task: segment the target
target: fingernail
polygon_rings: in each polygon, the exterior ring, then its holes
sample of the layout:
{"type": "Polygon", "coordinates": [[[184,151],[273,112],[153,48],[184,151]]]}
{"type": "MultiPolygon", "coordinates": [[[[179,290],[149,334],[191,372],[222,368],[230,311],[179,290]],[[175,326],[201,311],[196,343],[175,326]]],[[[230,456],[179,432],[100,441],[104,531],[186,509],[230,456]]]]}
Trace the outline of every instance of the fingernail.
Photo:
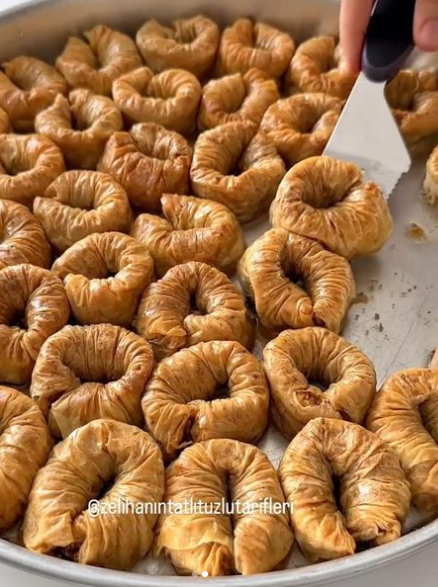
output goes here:
{"type": "Polygon", "coordinates": [[[425,22],[420,30],[419,38],[421,48],[428,51],[433,51],[438,49],[438,19],[436,18],[425,22]]]}

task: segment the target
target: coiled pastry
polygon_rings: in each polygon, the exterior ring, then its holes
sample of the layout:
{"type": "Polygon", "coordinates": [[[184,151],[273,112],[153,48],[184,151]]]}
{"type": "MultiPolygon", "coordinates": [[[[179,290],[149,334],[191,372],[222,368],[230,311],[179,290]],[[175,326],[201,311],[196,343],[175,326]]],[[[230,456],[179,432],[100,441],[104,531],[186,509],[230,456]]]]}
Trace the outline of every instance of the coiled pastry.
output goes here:
{"type": "Polygon", "coordinates": [[[187,141],[179,134],[154,123],[135,124],[128,133],[115,133],[108,142],[104,153],[99,165],[100,170],[110,174],[126,191],[132,205],[141,210],[151,212],[157,212],[161,209],[160,200],[164,193],[189,193],[189,171],[192,158],[192,150],[187,141]]]}
{"type": "Polygon", "coordinates": [[[164,491],[164,469],[159,449],[149,435],[136,427],[110,420],[97,420],[76,431],[55,447],[45,467],[40,470],[32,490],[24,522],[23,537],[25,546],[31,551],[59,556],[85,564],[127,571],[147,554],[153,540],[157,514],[143,506],[157,504],[161,501],[164,491]]]}
{"type": "Polygon", "coordinates": [[[51,271],[63,279],[66,291],[74,316],[80,324],[109,323],[127,327],[131,325],[144,289],[151,283],[153,275],[153,261],[146,247],[131,237],[117,232],[94,233],[74,244],[56,260],[51,271]]]}
{"type": "Polygon", "coordinates": [[[260,22],[253,24],[248,18],[242,18],[235,21],[232,26],[228,28],[223,32],[220,44],[218,58],[218,70],[221,75],[240,72],[245,73],[254,67],[264,71],[273,78],[279,78],[286,71],[295,49],[295,45],[290,35],[268,25],[260,22]]]}
{"type": "Polygon", "coordinates": [[[84,34],[86,41],[76,37],[70,37],[62,53],[56,61],[56,67],[63,75],[71,88],[86,88],[97,94],[111,96],[113,82],[125,73],[141,67],[142,61],[134,41],[128,36],[103,25],[99,25],[84,34]]]}
{"type": "Polygon", "coordinates": [[[132,219],[132,214],[126,193],[121,186],[107,174],[90,171],[70,171],[63,174],[45,191],[44,196],[36,198],[34,204],[34,213],[43,226],[46,236],[54,248],[62,253],[76,242],[91,234],[112,231],[128,232],[132,219]]]}
{"type": "Polygon", "coordinates": [[[50,106],[57,95],[67,93],[67,84],[63,77],[50,65],[34,57],[20,56],[3,65],[4,73],[0,72],[0,107],[4,109],[10,117],[15,132],[34,132],[34,117],[42,110],[50,106]]]}
{"type": "Polygon", "coordinates": [[[268,108],[262,120],[260,128],[267,133],[269,138],[274,144],[282,158],[291,166],[308,157],[321,155],[332,133],[339,117],[343,103],[340,99],[320,93],[296,94],[295,95],[277,102],[268,108]]]}
{"type": "Polygon", "coordinates": [[[164,454],[172,460],[177,452],[189,444],[213,438],[230,438],[254,444],[261,436],[267,424],[269,393],[268,385],[262,367],[256,358],[238,342],[212,341],[203,342],[189,348],[181,350],[159,363],[148,385],[142,400],[142,405],[147,428],[162,447],[164,454]],[[228,395],[218,398],[214,396],[225,387],[228,395]]]}
{"type": "Polygon", "coordinates": [[[371,361],[356,347],[338,335],[323,328],[311,327],[299,330],[286,330],[275,339],[268,343],[263,352],[264,367],[268,378],[272,395],[271,412],[276,426],[286,438],[293,438],[310,420],[320,417],[348,420],[359,424],[363,421],[376,392],[376,374],[371,361]],[[325,391],[321,391],[317,384],[324,386],[325,391]]]}
{"type": "Polygon", "coordinates": [[[211,68],[214,62],[218,48],[220,35],[218,26],[211,20],[201,15],[192,18],[175,20],[170,28],[163,26],[155,20],[149,20],[137,32],[136,41],[140,51],[147,65],[157,72],[174,68],[188,70],[198,77],[203,77],[211,68]]]}
{"type": "Polygon", "coordinates": [[[50,139],[42,135],[21,135],[9,134],[0,136],[0,198],[17,202],[31,207],[34,197],[42,195],[48,186],[61,174],[65,171],[64,159],[60,150],[50,139]]]}
{"type": "Polygon", "coordinates": [[[429,154],[438,141],[438,75],[430,71],[418,71],[402,70],[385,88],[387,99],[403,136],[412,155],[416,157],[420,157],[429,154]]]}
{"type": "Polygon", "coordinates": [[[35,120],[35,126],[38,132],[46,135],[59,146],[69,167],[75,169],[95,169],[104,149],[106,143],[112,134],[123,129],[123,120],[120,112],[111,99],[103,96],[96,95],[85,89],[79,89],[70,93],[68,98],[58,95],[53,104],[47,109],[38,114],[35,120]]]}
{"type": "Polygon", "coordinates": [[[267,108],[279,99],[279,94],[276,82],[263,71],[256,69],[252,69],[244,74],[238,73],[211,80],[204,87],[198,117],[198,127],[201,131],[231,122],[250,121],[258,127],[267,108]]]}
{"type": "Polygon", "coordinates": [[[209,264],[227,273],[232,273],[245,248],[244,236],[235,216],[229,209],[219,203],[189,196],[181,196],[173,194],[165,194],[161,199],[163,218],[148,214],[138,216],[132,227],[130,235],[146,244],[154,260],[156,270],[159,276],[163,275],[172,267],[191,261],[197,261],[209,264]]]}
{"type": "Polygon", "coordinates": [[[271,229],[256,240],[245,252],[239,264],[238,271],[240,282],[245,293],[253,302],[261,324],[267,329],[271,331],[289,327],[296,328],[317,325],[339,332],[349,308],[355,296],[355,286],[354,277],[349,263],[343,258],[326,250],[317,241],[288,232],[282,229],[271,229]]]}
{"type": "Polygon", "coordinates": [[[27,263],[45,268],[49,268],[51,263],[51,253],[49,245],[46,239],[41,225],[38,221],[25,206],[19,204],[8,200],[0,200],[0,233],[2,236],[2,241],[0,244],[0,270],[7,266],[27,263]]]}
{"type": "Polygon", "coordinates": [[[6,134],[10,132],[11,132],[12,128],[10,117],[4,109],[0,107],[0,134],[6,134]]]}
{"type": "Polygon", "coordinates": [[[69,317],[70,309],[66,294],[61,280],[47,270],[27,264],[22,264],[4,268],[0,272],[0,346],[2,350],[0,362],[0,380],[7,383],[18,384],[26,384],[30,379],[34,366],[42,345],[48,337],[65,326],[69,317]]]}
{"type": "Polygon", "coordinates": [[[152,284],[145,290],[140,304],[136,321],[136,331],[150,342],[158,359],[168,356],[183,348],[193,346],[200,342],[216,340],[236,341],[249,348],[252,344],[254,337],[254,325],[249,316],[243,297],[227,276],[215,268],[200,262],[190,262],[171,268],[162,279],[152,284]]]}
{"type": "Polygon", "coordinates": [[[249,122],[231,122],[202,133],[198,138],[195,145],[190,176],[193,190],[197,196],[214,200],[230,208],[241,222],[249,221],[264,211],[270,204],[285,173],[285,167],[274,146],[263,133],[257,133],[257,127],[249,122]]]}
{"type": "Polygon", "coordinates": [[[46,416],[53,436],[64,438],[74,430],[94,420],[101,418],[108,418],[134,425],[141,426],[143,419],[140,401],[153,368],[153,353],[149,344],[141,337],[120,327],[109,324],[99,324],[88,326],[67,326],[48,339],[41,349],[32,377],[31,388],[31,395],[46,416]]]}
{"type": "Polygon", "coordinates": [[[270,214],[271,223],[276,228],[280,227],[304,236],[317,240],[331,251],[348,259],[377,252],[391,236],[393,226],[389,208],[379,187],[373,182],[364,183],[363,174],[360,168],[353,164],[328,157],[322,156],[309,158],[295,165],[285,176],[279,187],[276,197],[271,207],[270,214]]]}
{"type": "Polygon", "coordinates": [[[288,555],[293,542],[293,536],[288,524],[288,512],[282,509],[284,498],[276,473],[267,457],[256,447],[233,440],[221,439],[202,442],[188,448],[171,464],[166,473],[166,501],[182,505],[192,500],[194,504],[200,504],[199,511],[163,514],[158,522],[157,552],[166,552],[179,574],[199,574],[206,570],[209,577],[239,573],[245,575],[266,572],[278,567],[288,555]],[[228,515],[221,504],[226,500],[241,504],[242,513],[236,508],[234,515],[228,515]],[[264,504],[270,502],[272,510],[279,508],[274,514],[264,504]]]}
{"type": "Polygon", "coordinates": [[[286,498],[294,506],[291,515],[292,527],[301,550],[311,562],[333,559],[353,554],[359,541],[373,546],[385,544],[399,538],[402,526],[409,512],[410,493],[408,483],[395,453],[374,434],[355,424],[330,418],[317,418],[308,423],[305,427],[292,441],[286,450],[279,469],[280,479],[286,498]],[[334,493],[333,476],[339,483],[338,500],[340,511],[334,493]]]}
{"type": "Polygon", "coordinates": [[[195,76],[189,72],[181,69],[170,69],[155,75],[150,68],[142,67],[121,77],[114,83],[113,90],[114,100],[127,119],[131,122],[154,122],[167,128],[184,134],[189,133],[194,129],[197,112],[202,90],[199,82],[195,76]]]}
{"type": "Polygon", "coordinates": [[[342,59],[340,47],[332,36],[319,36],[308,40],[299,45],[289,65],[286,78],[286,87],[289,93],[304,92],[320,92],[343,99],[347,98],[355,82],[355,77],[342,69],[342,59]]]}
{"type": "Polygon", "coordinates": [[[438,369],[409,369],[391,375],[375,398],[367,419],[367,427],[374,432],[397,453],[410,484],[413,502],[421,510],[435,516],[438,512],[438,369]]]}
{"type": "Polygon", "coordinates": [[[19,391],[0,385],[0,473],[2,481],[0,488],[0,535],[12,528],[24,513],[32,485],[39,468],[45,464],[52,446],[50,434],[45,420],[42,413],[33,401],[24,394],[19,391]]]}
{"type": "Polygon", "coordinates": [[[426,169],[426,175],[423,186],[424,190],[424,196],[427,202],[432,205],[436,205],[438,202],[438,147],[436,147],[431,154],[428,159],[426,169]]]}

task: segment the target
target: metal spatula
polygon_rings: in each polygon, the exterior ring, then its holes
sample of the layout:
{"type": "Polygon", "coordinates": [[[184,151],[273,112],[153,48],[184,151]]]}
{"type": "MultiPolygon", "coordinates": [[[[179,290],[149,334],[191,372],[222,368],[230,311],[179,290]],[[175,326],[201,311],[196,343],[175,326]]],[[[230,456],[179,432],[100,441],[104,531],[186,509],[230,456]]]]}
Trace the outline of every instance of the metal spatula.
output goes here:
{"type": "Polygon", "coordinates": [[[365,179],[374,181],[380,185],[386,197],[390,196],[401,176],[410,169],[411,159],[386,100],[384,92],[386,82],[395,76],[413,49],[413,23],[415,0],[376,0],[367,32],[362,57],[362,70],[347,101],[340,118],[324,152],[325,155],[355,163],[364,171],[365,179]]]}

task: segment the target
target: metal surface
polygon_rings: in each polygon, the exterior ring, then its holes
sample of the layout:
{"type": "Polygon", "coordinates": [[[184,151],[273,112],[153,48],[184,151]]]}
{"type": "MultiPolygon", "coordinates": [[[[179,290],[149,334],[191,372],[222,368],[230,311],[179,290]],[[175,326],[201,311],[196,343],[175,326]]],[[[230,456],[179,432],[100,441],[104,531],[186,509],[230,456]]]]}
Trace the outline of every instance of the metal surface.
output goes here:
{"type": "Polygon", "coordinates": [[[374,181],[380,184],[386,197],[390,196],[401,176],[409,170],[411,163],[411,159],[404,142],[387,103],[384,92],[385,82],[378,83],[369,80],[362,72],[358,78],[343,110],[338,122],[326,148],[324,154],[340,159],[350,161],[362,168],[366,179],[374,181]]]}
{"type": "MultiPolygon", "coordinates": [[[[421,187],[424,171],[424,162],[415,164],[398,185],[390,203],[395,225],[394,236],[378,255],[354,261],[353,266],[359,295],[357,302],[350,311],[343,334],[362,349],[374,362],[380,384],[392,372],[407,367],[428,365],[431,352],[438,344],[438,300],[437,296],[438,210],[428,207],[421,199],[421,187]],[[424,239],[420,239],[421,231],[414,231],[416,240],[407,234],[407,229],[413,222],[423,229],[424,239]]],[[[80,32],[101,21],[133,33],[147,17],[169,20],[202,12],[215,17],[222,25],[243,14],[260,18],[290,31],[298,41],[315,34],[335,32],[337,22],[337,4],[328,0],[240,0],[238,7],[234,0],[219,0],[214,4],[208,0],[124,0],[122,12],[118,0],[45,0],[8,13],[0,19],[0,60],[22,53],[27,53],[51,59],[60,51],[68,34],[80,32]]],[[[312,585],[323,585],[390,564],[412,555],[438,540],[438,520],[426,525],[416,513],[412,512],[405,530],[407,534],[391,544],[371,549],[340,560],[309,566],[295,547],[289,569],[250,577],[209,578],[208,582],[218,587],[278,587],[312,585]]],[[[0,540],[0,559],[16,567],[67,581],[105,587],[184,587],[199,583],[200,579],[177,577],[168,562],[149,557],[136,566],[133,572],[125,573],[84,566],[50,557],[33,554],[16,545],[0,540]]],[[[260,443],[274,464],[278,464],[287,443],[270,429],[260,443]]],[[[269,227],[266,219],[245,227],[247,242],[251,242],[269,227]]],[[[431,63],[423,56],[417,56],[415,61],[423,67],[431,63]]],[[[255,352],[259,355],[264,342],[258,339],[255,352]]],[[[392,149],[382,137],[382,149],[392,149]]]]}

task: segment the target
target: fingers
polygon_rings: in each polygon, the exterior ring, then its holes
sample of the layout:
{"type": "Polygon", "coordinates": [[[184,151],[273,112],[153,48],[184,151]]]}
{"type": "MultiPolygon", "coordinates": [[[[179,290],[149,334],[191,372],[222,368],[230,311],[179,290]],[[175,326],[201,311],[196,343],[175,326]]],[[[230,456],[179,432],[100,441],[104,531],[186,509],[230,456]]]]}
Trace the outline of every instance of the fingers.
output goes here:
{"type": "MultiPolygon", "coordinates": [[[[340,40],[343,50],[346,69],[351,73],[355,73],[360,70],[361,62],[361,55],[364,39],[373,5],[373,0],[342,0],[340,15],[340,40]]],[[[437,3],[433,0],[427,0],[435,4],[437,3]]]]}
{"type": "Polygon", "coordinates": [[[417,0],[415,9],[414,24],[414,40],[417,47],[425,51],[433,51],[438,50],[438,0],[417,0]]]}

